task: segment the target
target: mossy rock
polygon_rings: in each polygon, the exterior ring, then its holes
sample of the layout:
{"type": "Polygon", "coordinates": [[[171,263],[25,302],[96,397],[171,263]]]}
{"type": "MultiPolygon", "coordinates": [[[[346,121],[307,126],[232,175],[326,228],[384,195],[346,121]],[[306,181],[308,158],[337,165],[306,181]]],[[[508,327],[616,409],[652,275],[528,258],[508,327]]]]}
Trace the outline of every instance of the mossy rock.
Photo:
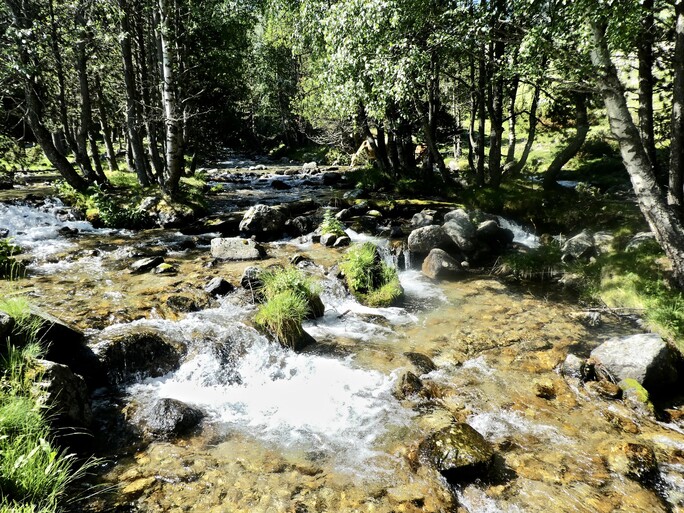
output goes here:
{"type": "Polygon", "coordinates": [[[650,399],[649,393],[636,379],[628,378],[619,382],[618,386],[622,389],[624,401],[639,410],[641,410],[649,414],[654,414],[654,407],[650,399]]]}
{"type": "Polygon", "coordinates": [[[358,296],[361,302],[367,306],[376,308],[381,307],[385,307],[393,305],[403,297],[404,291],[397,276],[396,278],[370,293],[358,296]]]}
{"type": "Polygon", "coordinates": [[[348,290],[364,305],[372,307],[383,307],[392,305],[403,296],[403,289],[400,283],[396,269],[392,268],[383,261],[376,246],[371,243],[352,245],[345,256],[344,261],[340,264],[348,290]]]}

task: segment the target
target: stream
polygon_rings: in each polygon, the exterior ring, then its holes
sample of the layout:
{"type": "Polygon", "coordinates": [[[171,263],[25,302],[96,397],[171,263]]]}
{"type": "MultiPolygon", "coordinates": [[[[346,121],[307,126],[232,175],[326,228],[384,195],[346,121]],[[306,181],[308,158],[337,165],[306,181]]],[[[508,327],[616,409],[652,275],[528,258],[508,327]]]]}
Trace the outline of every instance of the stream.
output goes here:
{"type": "MultiPolygon", "coordinates": [[[[569,352],[584,357],[604,340],[641,331],[632,323],[608,316],[589,323],[580,306],[561,295],[509,285],[483,273],[455,282],[433,282],[413,268],[399,272],[406,296],[397,308],[370,308],[360,305],[327,270],[340,260],[343,251],[298,239],[265,244],[270,258],[262,262],[213,262],[208,247],[213,234],[189,236],[174,230],[103,230],[78,220],[57,200],[47,200],[42,206],[0,203],[0,224],[24,250],[30,276],[10,283],[6,294],[23,293],[33,303],[85,331],[94,345],[132,327],[157,330],[186,349],[180,368],[161,377],[144,379],[126,386],[120,399],[123,404],[145,405],[159,398],[173,398],[200,409],[206,415],[199,430],[191,436],[130,448],[99,446],[103,457],[95,479],[104,490],[78,504],[79,511],[154,512],[465,512],[469,513],[602,512],[684,512],[684,431],[682,423],[663,423],[562,376],[559,370],[569,352]],[[245,266],[285,263],[296,253],[307,255],[313,263],[304,268],[320,280],[325,315],[304,325],[317,342],[298,354],[269,342],[250,325],[256,307],[231,294],[219,299],[207,298],[202,287],[216,275],[238,285],[245,266]],[[431,467],[411,465],[411,454],[427,434],[456,422],[467,422],[495,446],[495,472],[485,478],[453,486],[431,467]],[[658,461],[658,477],[646,486],[620,473],[619,448],[628,442],[652,446],[658,461]],[[180,270],[174,275],[130,274],[132,260],[158,253],[180,270]],[[428,393],[425,397],[398,398],[394,392],[401,374],[407,370],[419,374],[428,393]],[[201,309],[181,314],[168,307],[167,298],[178,294],[196,298],[201,309]],[[430,357],[436,368],[422,373],[411,360],[412,352],[430,357]],[[554,395],[544,398],[537,393],[539,382],[551,383],[554,395]],[[59,230],[65,226],[79,231],[75,236],[59,230]]],[[[312,197],[334,197],[334,193],[317,178],[297,174],[271,175],[268,169],[244,176],[236,168],[255,163],[229,162],[214,173],[223,189],[212,201],[214,210],[312,197]],[[269,186],[275,178],[292,187],[282,193],[269,186]]],[[[384,247],[386,240],[350,231],[352,240],[372,240],[384,247]]],[[[509,224],[530,247],[537,237],[509,224]]],[[[95,430],[100,442],[114,434],[95,430]]],[[[107,409],[107,398],[95,410],[107,409]]],[[[101,431],[109,424],[95,421],[101,431]]]]}

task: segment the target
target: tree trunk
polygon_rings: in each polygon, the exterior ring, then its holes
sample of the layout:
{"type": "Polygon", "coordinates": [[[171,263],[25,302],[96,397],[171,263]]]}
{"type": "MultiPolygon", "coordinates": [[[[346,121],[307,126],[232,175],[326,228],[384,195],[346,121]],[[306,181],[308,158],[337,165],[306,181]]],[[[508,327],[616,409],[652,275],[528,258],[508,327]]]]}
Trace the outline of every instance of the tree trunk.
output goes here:
{"type": "Polygon", "coordinates": [[[181,113],[177,96],[177,66],[175,48],[175,38],[171,7],[168,0],[159,0],[160,28],[162,55],[163,79],[163,99],[166,148],[166,175],[164,183],[164,189],[169,195],[174,195],[177,191],[182,171],[182,140],[181,113]]]}
{"type": "Polygon", "coordinates": [[[478,132],[476,136],[474,150],[475,150],[476,180],[477,184],[481,186],[485,184],[486,179],[485,174],[485,147],[484,142],[486,126],[486,107],[485,102],[487,78],[485,56],[484,47],[480,51],[480,56],[478,80],[478,95],[477,108],[478,132]]]}
{"type": "Polygon", "coordinates": [[[101,125],[106,152],[107,159],[110,171],[114,172],[118,170],[118,165],[114,148],[111,128],[109,124],[106,103],[99,75],[95,74],[95,84],[96,98],[100,119],[100,125],[101,125]]]}
{"type": "Polygon", "coordinates": [[[535,88],[529,111],[528,120],[528,131],[527,138],[523,152],[519,160],[512,169],[511,175],[515,176],[520,175],[526,164],[535,141],[537,122],[538,124],[537,113],[541,92],[541,88],[538,84],[535,88]]]}
{"type": "Polygon", "coordinates": [[[543,189],[550,190],[557,186],[556,180],[563,167],[578,153],[585,141],[590,127],[589,122],[587,108],[587,97],[586,93],[575,93],[576,123],[576,134],[569,140],[567,145],[558,153],[544,174],[543,181],[543,189]]]}
{"type": "Polygon", "coordinates": [[[148,174],[146,170],[147,166],[140,129],[139,98],[135,77],[135,68],[133,60],[131,39],[130,10],[126,0],[119,0],[119,4],[122,11],[121,26],[123,34],[120,40],[123,63],[124,79],[126,90],[126,121],[129,146],[133,164],[139,183],[143,186],[149,186],[148,174]]]}
{"type": "Polygon", "coordinates": [[[618,140],[623,161],[629,173],[638,204],[657,240],[672,263],[675,280],[680,288],[684,288],[684,228],[679,218],[668,206],[663,198],[641,139],[626,102],[624,85],[620,81],[616,67],[612,61],[606,38],[606,25],[592,20],[591,29],[594,47],[591,52],[591,60],[596,69],[598,85],[606,107],[612,133],[618,140]]]}
{"type": "Polygon", "coordinates": [[[642,139],[647,155],[657,177],[658,175],[658,167],[655,144],[654,125],[653,93],[654,85],[653,66],[654,58],[653,54],[654,32],[654,0],[643,0],[643,8],[645,13],[642,19],[642,28],[637,49],[639,82],[639,127],[642,139]]]}
{"type": "Polygon", "coordinates": [[[671,120],[671,137],[669,171],[668,203],[677,210],[678,215],[682,216],[684,208],[683,188],[684,162],[684,107],[684,0],[677,0],[675,4],[676,22],[676,36],[673,60],[673,93],[671,120]]]}
{"type": "Polygon", "coordinates": [[[515,154],[517,142],[516,126],[517,122],[516,106],[517,94],[519,86],[519,76],[515,75],[511,83],[511,89],[510,93],[508,135],[508,146],[506,160],[506,164],[513,163],[515,160],[515,154]]]}

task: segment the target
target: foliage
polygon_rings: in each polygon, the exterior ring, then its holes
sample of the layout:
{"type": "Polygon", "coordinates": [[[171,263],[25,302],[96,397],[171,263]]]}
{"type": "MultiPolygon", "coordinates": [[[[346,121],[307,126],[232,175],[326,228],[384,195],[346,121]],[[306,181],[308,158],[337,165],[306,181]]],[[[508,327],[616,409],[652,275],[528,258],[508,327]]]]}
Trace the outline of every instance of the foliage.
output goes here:
{"type": "Polygon", "coordinates": [[[346,284],[352,294],[358,298],[361,302],[370,306],[389,306],[403,295],[403,290],[399,282],[397,270],[381,260],[377,246],[369,242],[365,243],[352,245],[345,255],[340,267],[344,274],[346,284]]]}
{"type": "Polygon", "coordinates": [[[308,302],[299,294],[290,290],[286,290],[273,295],[265,304],[261,305],[255,317],[255,325],[269,332],[284,346],[294,349],[303,332],[302,323],[308,312],[309,308],[308,302]]]}
{"type": "Polygon", "coordinates": [[[13,257],[21,253],[21,248],[12,243],[12,238],[4,238],[0,240],[0,278],[12,280],[22,275],[25,271],[24,265],[13,257]]]}
{"type": "Polygon", "coordinates": [[[260,275],[263,285],[262,292],[267,301],[269,301],[281,293],[289,291],[301,297],[308,302],[313,297],[318,295],[320,291],[319,285],[310,277],[297,268],[292,266],[283,268],[266,270],[260,275]]]}
{"type": "Polygon", "coordinates": [[[337,237],[345,235],[345,228],[344,224],[335,217],[332,213],[330,209],[325,209],[323,222],[321,224],[321,235],[325,235],[330,234],[337,236],[337,237]]]}
{"type": "Polygon", "coordinates": [[[528,280],[533,279],[542,281],[555,278],[560,274],[567,270],[567,266],[561,261],[561,255],[560,246],[555,240],[550,243],[541,245],[537,248],[532,249],[522,252],[513,252],[500,257],[493,270],[494,274],[505,275],[509,275],[518,279],[528,280]]]}

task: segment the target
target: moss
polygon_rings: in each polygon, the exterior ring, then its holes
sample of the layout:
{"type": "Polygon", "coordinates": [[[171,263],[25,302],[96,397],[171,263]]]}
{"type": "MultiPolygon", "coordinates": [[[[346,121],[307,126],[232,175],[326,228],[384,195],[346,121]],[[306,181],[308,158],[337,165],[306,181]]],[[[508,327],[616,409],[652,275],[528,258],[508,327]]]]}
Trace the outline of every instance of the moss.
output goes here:
{"type": "Polygon", "coordinates": [[[404,292],[397,275],[396,277],[376,290],[367,294],[362,298],[362,302],[368,306],[373,307],[382,307],[389,306],[397,302],[403,296],[404,292]]]}
{"type": "Polygon", "coordinates": [[[403,291],[396,270],[382,261],[377,248],[373,243],[367,243],[353,245],[346,254],[344,260],[340,265],[345,277],[345,282],[350,292],[363,304],[374,307],[391,305],[403,296],[403,291]]]}

